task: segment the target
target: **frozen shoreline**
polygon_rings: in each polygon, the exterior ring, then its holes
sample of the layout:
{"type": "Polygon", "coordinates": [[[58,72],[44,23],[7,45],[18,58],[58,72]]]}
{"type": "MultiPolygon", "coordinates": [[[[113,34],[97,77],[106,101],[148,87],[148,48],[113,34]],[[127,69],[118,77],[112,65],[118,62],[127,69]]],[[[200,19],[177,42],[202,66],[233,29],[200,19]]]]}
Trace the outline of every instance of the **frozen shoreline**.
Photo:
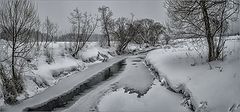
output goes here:
{"type": "Polygon", "coordinates": [[[240,67],[239,58],[239,43],[240,41],[236,39],[231,39],[236,37],[230,37],[226,43],[226,53],[227,57],[222,61],[214,61],[210,63],[206,63],[206,59],[203,54],[203,58],[200,58],[194,49],[188,46],[188,40],[186,40],[177,47],[171,47],[171,46],[167,49],[158,49],[150,52],[147,56],[146,61],[150,66],[155,71],[160,75],[160,79],[168,82],[168,86],[172,88],[173,91],[178,92],[186,96],[186,103],[193,110],[203,112],[209,111],[210,112],[227,112],[225,111],[237,112],[240,110],[239,106],[240,102],[239,95],[240,91],[239,87],[240,83],[239,74],[240,74],[239,65],[240,67]]]}

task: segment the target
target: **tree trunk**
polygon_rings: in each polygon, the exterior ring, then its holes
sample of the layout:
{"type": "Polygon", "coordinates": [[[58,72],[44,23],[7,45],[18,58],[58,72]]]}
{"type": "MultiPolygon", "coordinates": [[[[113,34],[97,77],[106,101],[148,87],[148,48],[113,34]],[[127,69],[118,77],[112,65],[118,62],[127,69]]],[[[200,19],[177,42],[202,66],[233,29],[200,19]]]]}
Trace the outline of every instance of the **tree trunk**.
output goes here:
{"type": "Polygon", "coordinates": [[[110,42],[110,38],[109,33],[107,39],[108,37],[108,46],[111,47],[110,42]]]}
{"type": "Polygon", "coordinates": [[[14,54],[15,56],[15,43],[16,45],[15,41],[15,37],[12,37],[12,49],[11,60],[12,58],[11,62],[12,76],[15,81],[17,78],[15,71],[15,59],[14,54]]]}
{"type": "Polygon", "coordinates": [[[104,16],[106,15],[104,11],[103,10],[102,16],[104,27],[106,33],[105,37],[106,36],[105,38],[107,38],[107,44],[110,48],[111,45],[110,44],[110,37],[108,29],[108,25],[109,25],[107,22],[107,18],[104,16]]]}
{"type": "MultiPolygon", "coordinates": [[[[14,58],[14,54],[12,54],[12,61],[11,66],[13,79],[16,80],[17,78],[15,71],[15,64],[14,66],[15,62],[14,64],[15,59],[14,58]]],[[[14,50],[11,52],[14,53],[14,50]]]]}
{"type": "Polygon", "coordinates": [[[205,31],[207,32],[205,32],[208,44],[208,60],[209,62],[215,60],[214,43],[213,37],[211,33],[211,28],[209,20],[208,11],[207,12],[206,2],[205,0],[201,0],[200,2],[201,10],[202,10],[203,18],[205,26],[205,31]]]}
{"type": "Polygon", "coordinates": [[[107,43],[109,47],[111,47],[110,42],[110,37],[109,32],[106,25],[105,24],[106,35],[107,39],[107,43]]]}

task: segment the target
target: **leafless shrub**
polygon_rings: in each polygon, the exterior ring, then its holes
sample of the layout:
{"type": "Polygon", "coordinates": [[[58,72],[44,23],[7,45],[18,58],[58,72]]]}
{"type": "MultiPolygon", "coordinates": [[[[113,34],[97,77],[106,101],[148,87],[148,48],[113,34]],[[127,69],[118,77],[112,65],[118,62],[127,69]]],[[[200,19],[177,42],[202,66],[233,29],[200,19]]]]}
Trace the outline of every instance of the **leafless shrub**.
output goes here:
{"type": "Polygon", "coordinates": [[[80,12],[78,8],[76,8],[76,10],[75,8],[71,14],[70,13],[71,17],[69,18],[71,25],[72,23],[72,35],[71,35],[75,40],[72,46],[70,46],[70,51],[73,57],[77,58],[78,52],[84,47],[86,43],[89,39],[93,33],[97,25],[97,20],[92,15],[87,13],[88,12],[82,13],[80,12]]]}
{"type": "Polygon", "coordinates": [[[0,65],[0,77],[2,84],[2,91],[4,99],[4,101],[8,104],[12,104],[16,102],[17,92],[16,88],[14,87],[15,85],[12,81],[10,77],[9,77],[5,71],[6,71],[3,65],[1,63],[0,65]]]}
{"type": "Polygon", "coordinates": [[[165,29],[165,27],[161,24],[158,22],[153,21],[155,20],[149,19],[140,19],[142,20],[138,20],[134,23],[138,25],[135,26],[138,26],[138,29],[137,29],[139,37],[140,37],[143,42],[148,44],[152,46],[154,46],[159,40],[159,36],[164,33],[163,32],[165,29]]]}
{"type": "Polygon", "coordinates": [[[53,49],[51,49],[48,47],[44,49],[44,54],[46,57],[46,61],[49,65],[50,64],[53,62],[54,62],[53,54],[52,50],[53,52],[53,49]]]}

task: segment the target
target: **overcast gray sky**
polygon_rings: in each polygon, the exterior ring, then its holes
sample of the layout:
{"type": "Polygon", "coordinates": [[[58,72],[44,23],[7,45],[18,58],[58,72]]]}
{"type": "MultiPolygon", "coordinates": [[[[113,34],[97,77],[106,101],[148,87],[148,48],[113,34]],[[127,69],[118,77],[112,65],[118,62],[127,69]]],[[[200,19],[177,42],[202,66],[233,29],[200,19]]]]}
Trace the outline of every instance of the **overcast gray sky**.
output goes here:
{"type": "MultiPolygon", "coordinates": [[[[110,7],[110,8],[113,12],[113,14],[114,18],[121,17],[130,17],[130,13],[133,13],[137,19],[145,18],[149,18],[153,19],[162,23],[164,23],[167,18],[166,16],[166,12],[164,6],[164,0],[32,0],[36,3],[38,10],[40,18],[43,22],[47,15],[51,20],[55,22],[59,25],[60,29],[63,33],[68,32],[70,28],[70,25],[68,21],[68,18],[73,9],[77,7],[82,11],[84,12],[86,11],[94,15],[99,13],[98,12],[97,8],[103,5],[110,7]]],[[[96,33],[99,33],[99,30],[97,30],[96,33]]]]}

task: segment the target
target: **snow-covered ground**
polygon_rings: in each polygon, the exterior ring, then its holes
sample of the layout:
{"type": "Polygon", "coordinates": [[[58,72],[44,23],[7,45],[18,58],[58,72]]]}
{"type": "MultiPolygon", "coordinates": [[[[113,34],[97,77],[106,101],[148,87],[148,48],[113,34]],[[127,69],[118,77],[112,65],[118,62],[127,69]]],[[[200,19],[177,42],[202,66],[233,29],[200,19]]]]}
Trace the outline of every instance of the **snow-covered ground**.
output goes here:
{"type": "Polygon", "coordinates": [[[132,94],[126,93],[124,89],[120,89],[115,92],[109,93],[105,96],[104,96],[99,104],[98,108],[100,112],[190,112],[188,109],[181,105],[181,102],[182,98],[177,95],[178,94],[173,93],[162,86],[158,80],[155,80],[153,85],[151,89],[147,92],[147,94],[139,98],[138,94],[134,93],[132,94]]]}
{"type": "MultiPolygon", "coordinates": [[[[240,68],[240,41],[238,36],[233,37],[228,37],[228,41],[226,43],[226,48],[224,51],[227,56],[223,61],[217,61],[206,63],[206,55],[202,53],[202,57],[201,59],[195,48],[191,47],[190,41],[184,40],[176,46],[169,46],[164,49],[160,49],[152,51],[148,54],[145,61],[152,65],[159,73],[163,78],[164,76],[172,88],[177,90],[180,86],[185,88],[190,94],[192,99],[192,102],[195,107],[199,107],[201,103],[205,102],[206,105],[202,108],[207,107],[207,111],[214,112],[240,112],[240,68]]],[[[198,109],[195,110],[198,111],[198,109]]]]}
{"type": "MultiPolygon", "coordinates": [[[[50,50],[54,60],[50,63],[46,62],[47,58],[42,48],[38,53],[40,53],[30,64],[33,68],[31,71],[24,74],[25,94],[19,97],[20,103],[13,106],[5,105],[1,109],[9,112],[15,112],[47,102],[54,98],[62,95],[76,87],[80,84],[88,80],[95,75],[103,71],[114,64],[126,58],[126,66],[124,70],[115,77],[111,79],[98,84],[84,94],[69,107],[62,108],[63,111],[69,112],[82,111],[86,112],[90,111],[111,112],[111,111],[118,112],[143,111],[152,112],[160,111],[169,112],[188,112],[189,110],[183,106],[186,99],[182,98],[180,94],[175,93],[162,86],[163,81],[159,82],[144,64],[144,58],[147,65],[149,64],[158,72],[160,76],[165,78],[171,88],[177,91],[184,89],[191,97],[191,103],[197,108],[195,112],[240,112],[240,68],[240,41],[236,35],[235,37],[229,37],[224,51],[227,56],[223,61],[216,61],[209,63],[206,62],[206,47],[197,45],[195,48],[189,39],[180,39],[172,41],[171,45],[159,46],[157,50],[151,51],[147,54],[146,59],[144,53],[155,48],[147,48],[143,49],[135,45],[129,45],[128,50],[139,55],[131,56],[127,55],[123,56],[116,56],[114,48],[102,48],[95,42],[88,43],[79,53],[78,59],[73,58],[66,49],[66,43],[55,43],[51,45],[50,50]],[[101,63],[103,58],[98,52],[110,58],[108,62],[101,63]]],[[[0,99],[3,103],[3,99],[0,93],[0,99]]]]}

